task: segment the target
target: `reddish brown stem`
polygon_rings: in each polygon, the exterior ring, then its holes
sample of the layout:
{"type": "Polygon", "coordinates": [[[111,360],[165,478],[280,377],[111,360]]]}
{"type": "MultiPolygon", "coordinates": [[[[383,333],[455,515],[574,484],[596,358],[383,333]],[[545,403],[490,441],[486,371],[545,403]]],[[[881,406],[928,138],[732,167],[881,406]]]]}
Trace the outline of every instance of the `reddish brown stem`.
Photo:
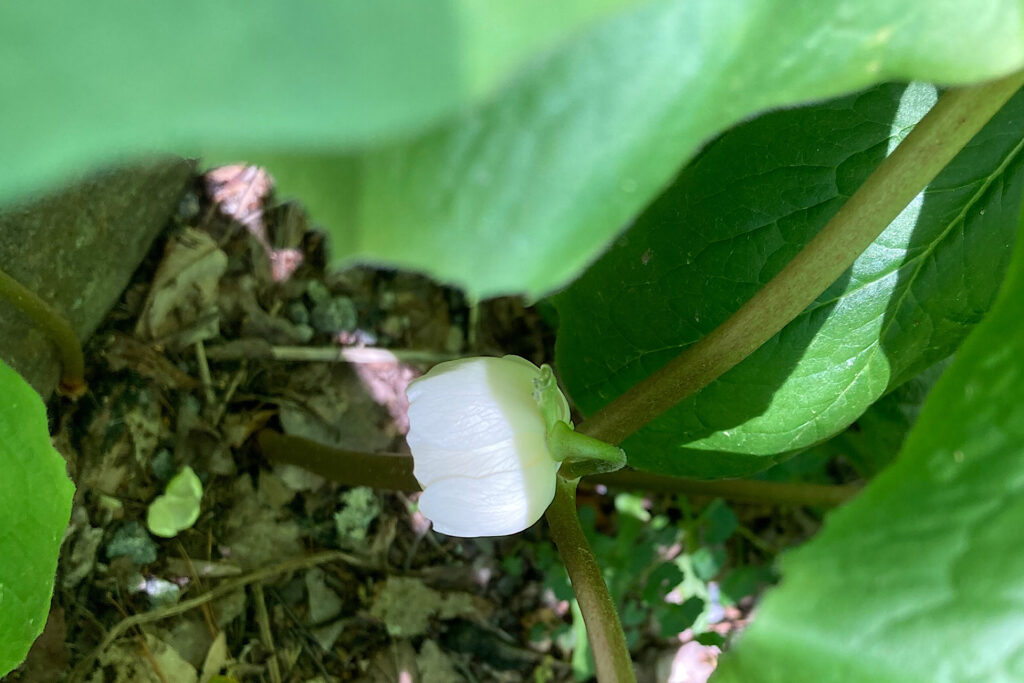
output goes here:
{"type": "Polygon", "coordinates": [[[0,297],[8,301],[29,317],[36,327],[52,340],[60,353],[62,365],[62,374],[57,391],[60,395],[75,399],[81,397],[86,390],[84,358],[80,340],[68,321],[49,304],[32,291],[0,269],[0,297]]]}

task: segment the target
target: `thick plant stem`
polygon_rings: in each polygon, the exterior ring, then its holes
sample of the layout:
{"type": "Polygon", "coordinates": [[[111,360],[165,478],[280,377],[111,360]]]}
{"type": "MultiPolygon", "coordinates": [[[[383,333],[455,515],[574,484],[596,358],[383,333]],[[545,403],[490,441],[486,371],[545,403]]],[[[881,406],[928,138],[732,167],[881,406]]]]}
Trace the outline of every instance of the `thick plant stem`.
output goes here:
{"type": "Polygon", "coordinates": [[[994,82],[948,90],[891,155],[887,157],[822,230],[784,268],[726,321],[641,383],[634,386],[577,427],[577,431],[616,445],[675,405],[708,385],[755,351],[796,317],[845,271],[1024,83],[1024,70],[994,82]]]}
{"type": "Polygon", "coordinates": [[[296,465],[315,473],[348,486],[368,486],[373,488],[404,491],[417,491],[421,488],[413,475],[413,459],[407,455],[391,453],[364,453],[338,449],[304,438],[285,435],[270,429],[263,429],[256,438],[262,454],[271,462],[296,465]]]}
{"type": "MultiPolygon", "coordinates": [[[[297,465],[331,480],[350,486],[368,486],[376,488],[414,492],[421,489],[413,474],[413,461],[409,455],[394,453],[366,453],[338,449],[299,437],[284,435],[269,428],[258,433],[257,441],[264,456],[273,463],[297,465]]],[[[741,479],[709,481],[659,475],[629,470],[620,470],[612,473],[589,476],[583,481],[632,490],[644,490],[709,497],[720,497],[730,500],[782,505],[800,505],[834,507],[846,501],[861,489],[857,484],[831,486],[797,483],[781,483],[741,479]]]]}
{"type": "Polygon", "coordinates": [[[84,358],[79,338],[67,320],[51,306],[37,295],[5,272],[0,269],[0,298],[7,300],[30,318],[37,328],[50,338],[56,346],[60,354],[62,363],[62,374],[57,393],[72,398],[78,398],[85,393],[86,386],[84,375],[84,358]]]}
{"type": "Polygon", "coordinates": [[[587,478],[587,483],[602,484],[620,489],[653,491],[661,493],[675,493],[710,498],[720,497],[728,500],[776,505],[822,507],[835,507],[857,494],[862,488],[857,484],[835,485],[818,485],[814,484],[773,482],[746,479],[700,480],[662,476],[634,470],[623,470],[610,474],[599,474],[587,478]]]}
{"type": "Polygon", "coordinates": [[[554,500],[545,514],[551,533],[568,573],[583,616],[596,667],[597,678],[600,683],[636,682],[636,678],[620,620],[599,567],[581,527],[576,508],[576,488],[578,480],[566,480],[558,476],[554,500]]]}

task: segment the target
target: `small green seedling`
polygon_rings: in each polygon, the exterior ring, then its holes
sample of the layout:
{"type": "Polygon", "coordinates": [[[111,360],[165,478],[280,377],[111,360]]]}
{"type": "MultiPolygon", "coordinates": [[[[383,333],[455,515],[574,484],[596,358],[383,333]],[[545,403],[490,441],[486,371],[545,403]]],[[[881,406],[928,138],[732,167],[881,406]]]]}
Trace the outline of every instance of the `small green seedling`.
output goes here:
{"type": "Polygon", "coordinates": [[[203,491],[201,482],[191,467],[186,466],[168,483],[165,494],[159,496],[150,504],[147,514],[147,527],[155,535],[167,538],[172,538],[182,531],[191,527],[199,517],[203,491]]]}

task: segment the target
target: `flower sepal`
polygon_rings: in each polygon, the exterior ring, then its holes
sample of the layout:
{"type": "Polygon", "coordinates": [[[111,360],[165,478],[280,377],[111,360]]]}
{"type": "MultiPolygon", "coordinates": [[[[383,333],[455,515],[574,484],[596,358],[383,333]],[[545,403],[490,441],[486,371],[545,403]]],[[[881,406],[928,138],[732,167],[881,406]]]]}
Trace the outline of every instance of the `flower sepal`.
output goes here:
{"type": "Polygon", "coordinates": [[[619,470],[626,465],[626,454],[622,449],[589,436],[574,431],[572,426],[563,421],[557,421],[548,431],[547,442],[552,458],[562,463],[558,473],[565,479],[577,479],[584,476],[607,473],[619,470]]]}

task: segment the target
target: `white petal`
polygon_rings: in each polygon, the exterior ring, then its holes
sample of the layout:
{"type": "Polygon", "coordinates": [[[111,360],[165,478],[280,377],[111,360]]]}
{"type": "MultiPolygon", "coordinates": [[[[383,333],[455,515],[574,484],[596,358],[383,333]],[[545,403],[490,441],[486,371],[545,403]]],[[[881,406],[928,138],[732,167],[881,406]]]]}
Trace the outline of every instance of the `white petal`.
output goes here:
{"type": "Polygon", "coordinates": [[[524,359],[513,356],[508,356],[501,358],[485,357],[470,358],[444,362],[435,366],[425,375],[409,384],[407,391],[410,400],[414,400],[419,393],[425,393],[424,385],[429,383],[431,393],[441,392],[452,395],[467,394],[472,395],[488,385],[509,388],[516,385],[532,389],[532,381],[541,372],[538,368],[524,359]]]}
{"type": "Polygon", "coordinates": [[[533,379],[539,375],[539,369],[523,359],[508,357],[465,359],[439,364],[423,377],[410,384],[407,393],[410,403],[409,413],[413,450],[419,444],[430,444],[448,450],[466,450],[487,446],[512,438],[522,431],[544,432],[543,419],[532,397],[533,379]]]}
{"type": "Polygon", "coordinates": [[[414,475],[424,488],[441,479],[454,476],[478,478],[504,472],[515,472],[532,466],[541,461],[552,462],[546,441],[546,435],[542,432],[525,432],[486,447],[452,450],[437,447],[430,443],[422,443],[416,438],[419,432],[411,432],[407,439],[414,456],[414,475]]]}
{"type": "Polygon", "coordinates": [[[455,396],[438,392],[418,396],[411,400],[408,413],[410,422],[410,447],[414,449],[420,444],[428,444],[442,449],[455,450],[480,448],[513,438],[522,431],[544,433],[544,422],[530,394],[526,394],[527,403],[516,396],[498,396],[481,394],[473,396],[455,396]]]}
{"type": "Polygon", "coordinates": [[[420,511],[433,522],[435,531],[453,536],[466,537],[497,536],[513,534],[526,529],[537,521],[553,499],[555,488],[555,474],[559,463],[541,462],[521,471],[497,474],[482,478],[452,477],[440,480],[427,487],[419,500],[420,511]]]}

